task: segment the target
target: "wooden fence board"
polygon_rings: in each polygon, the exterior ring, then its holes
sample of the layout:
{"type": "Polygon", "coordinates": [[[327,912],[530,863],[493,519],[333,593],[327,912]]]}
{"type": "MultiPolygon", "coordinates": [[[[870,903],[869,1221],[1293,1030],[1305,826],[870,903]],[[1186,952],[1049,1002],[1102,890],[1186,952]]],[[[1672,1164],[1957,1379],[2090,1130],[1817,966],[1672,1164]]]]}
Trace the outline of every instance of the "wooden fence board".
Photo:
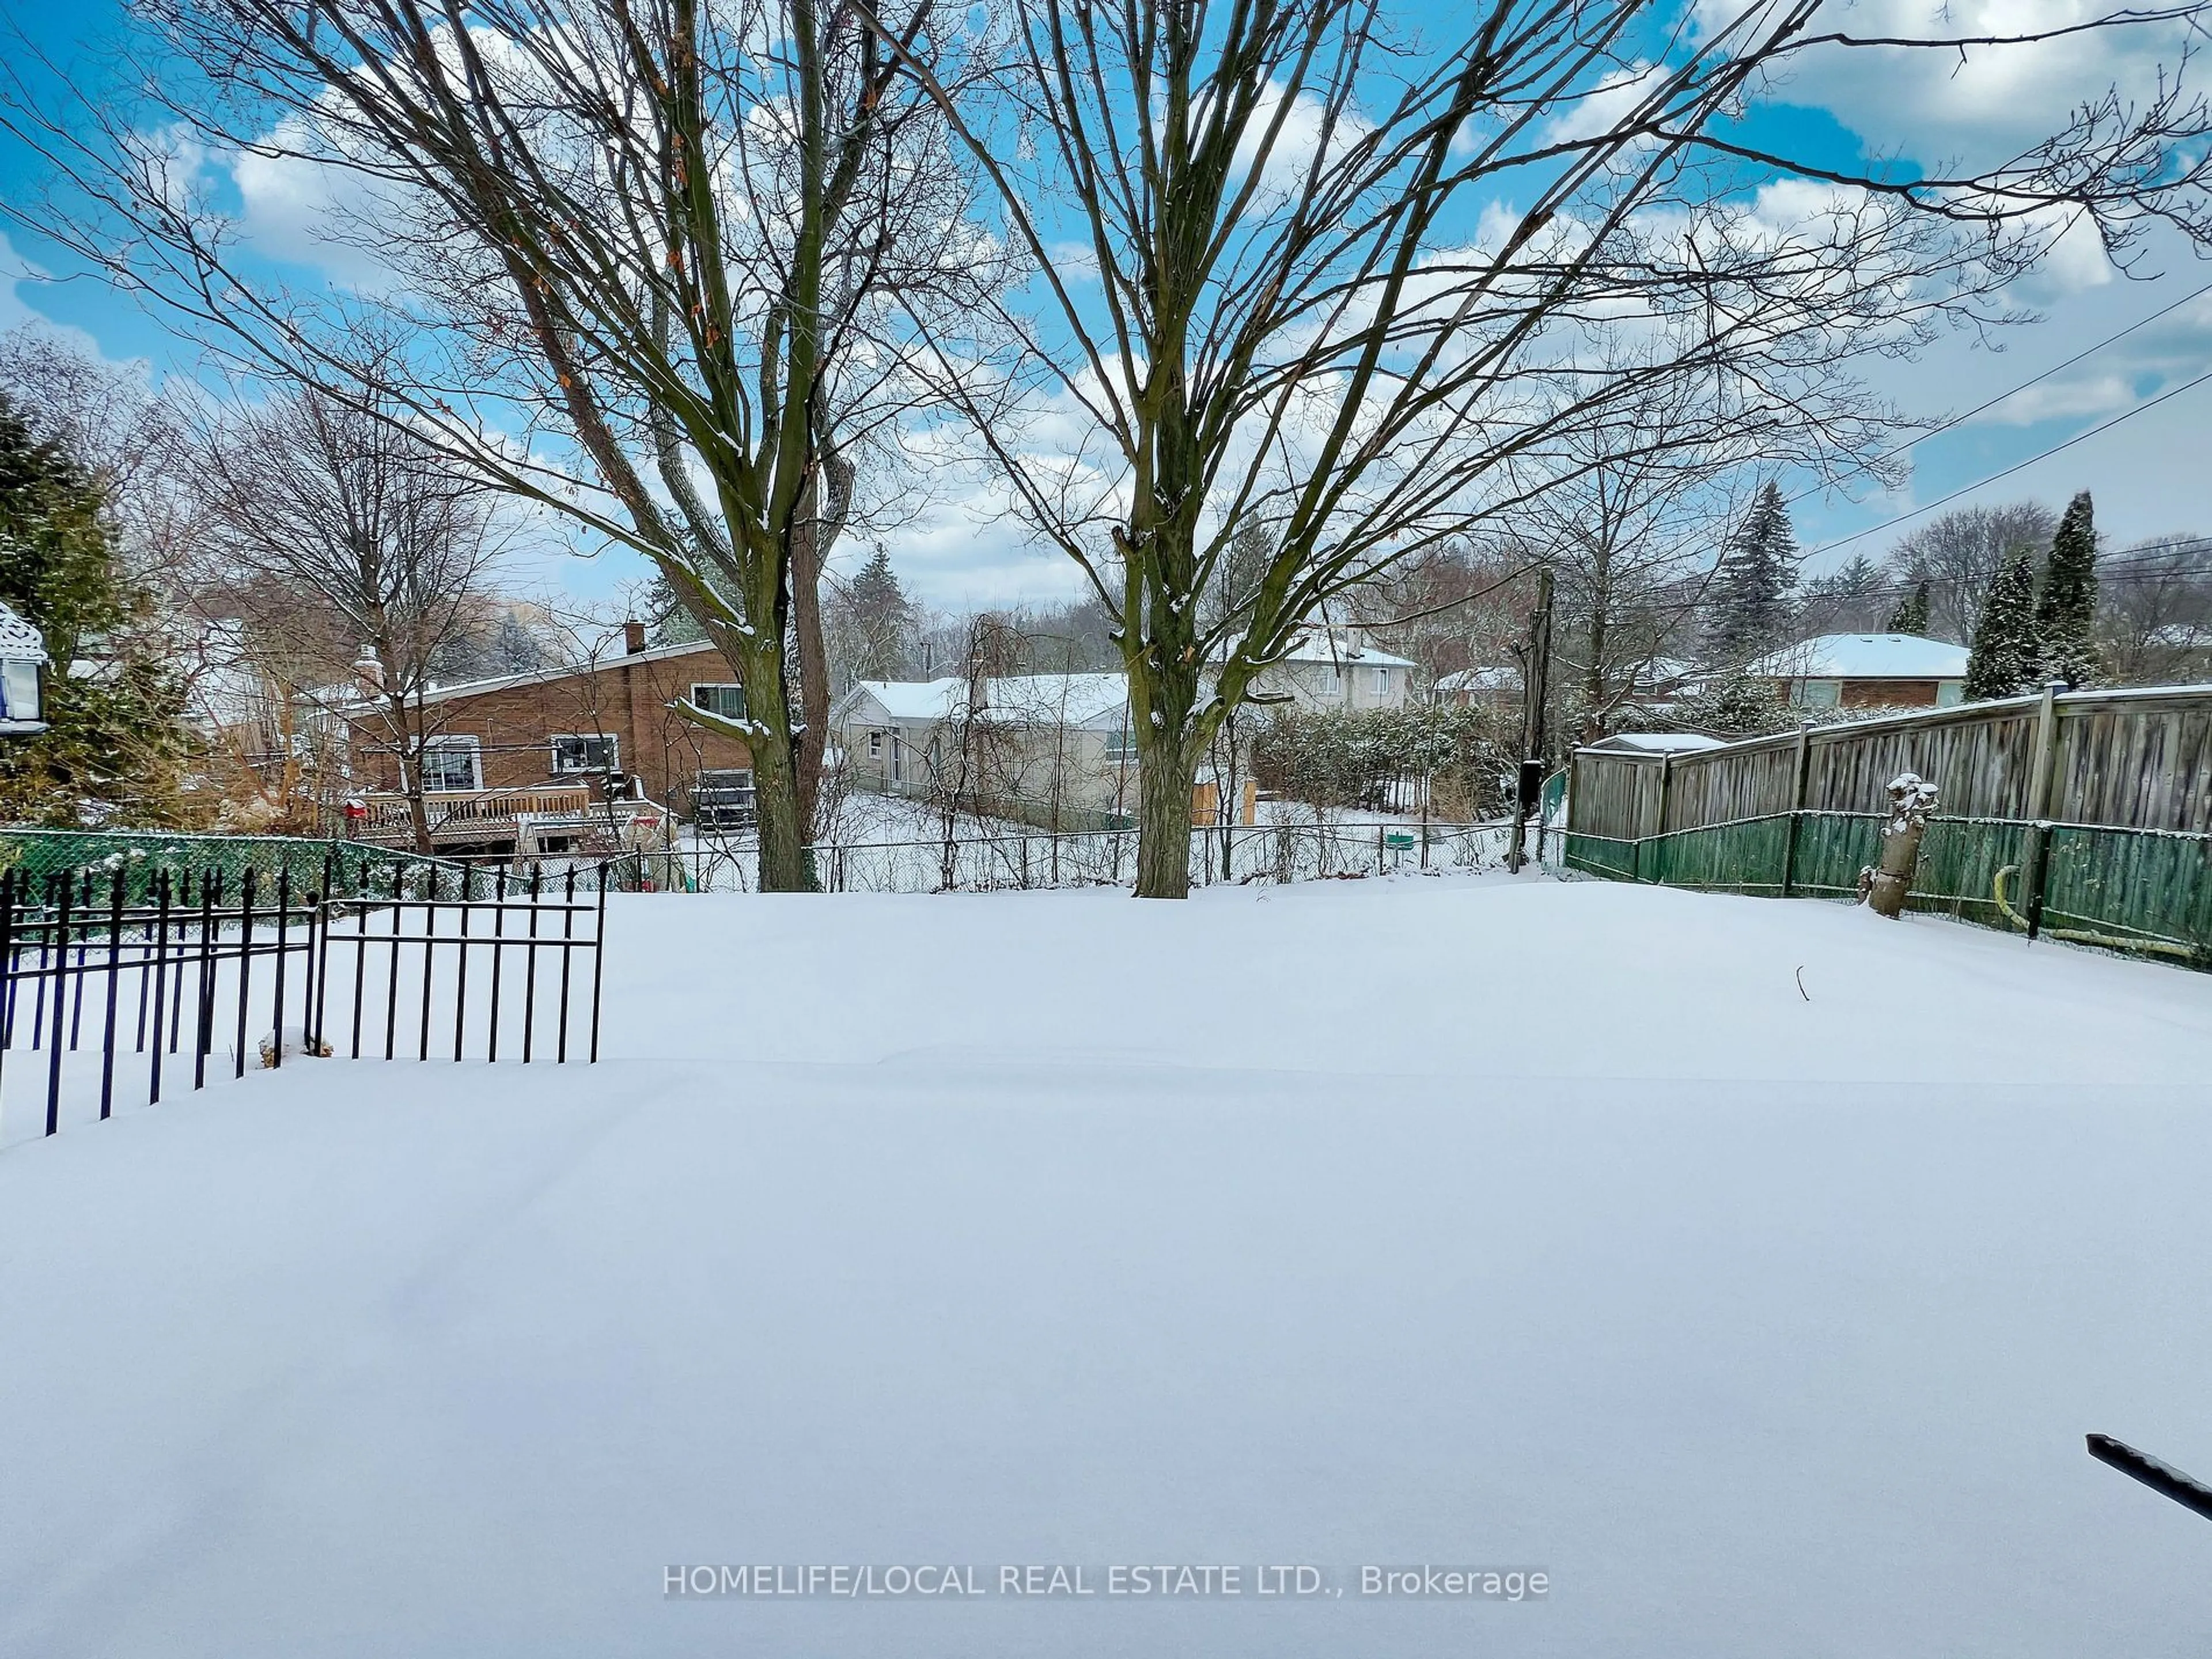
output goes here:
{"type": "MultiPolygon", "coordinates": [[[[1781,734],[1675,756],[1668,763],[1664,823],[1656,819],[1662,763],[1657,757],[1582,750],[1576,757],[1576,789],[1570,801],[1570,828],[1592,835],[1632,839],[1720,824],[1802,808],[1814,812],[1864,812],[1882,808],[1889,780],[1909,770],[1936,784],[1944,817],[2026,819],[2033,802],[2039,698],[2021,698],[1814,729],[1809,732],[1805,799],[1796,799],[1796,734],[1781,734]]],[[[2087,692],[2057,697],[2052,787],[2046,811],[2057,823],[2212,834],[2212,686],[2135,693],[2087,692]]]]}

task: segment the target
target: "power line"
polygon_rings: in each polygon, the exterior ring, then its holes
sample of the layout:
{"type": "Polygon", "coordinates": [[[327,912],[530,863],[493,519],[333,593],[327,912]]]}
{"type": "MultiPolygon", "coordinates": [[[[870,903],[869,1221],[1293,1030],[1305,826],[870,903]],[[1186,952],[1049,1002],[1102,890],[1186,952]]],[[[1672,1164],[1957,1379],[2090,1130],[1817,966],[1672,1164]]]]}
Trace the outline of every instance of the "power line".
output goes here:
{"type": "Polygon", "coordinates": [[[1939,498],[1867,529],[1808,550],[1804,557],[1826,553],[1887,531],[1962,497],[2098,435],[2171,398],[2212,380],[2212,370],[2208,370],[2044,451],[1954,490],[1939,498]]]}
{"type": "MultiPolygon", "coordinates": [[[[2062,362],[2014,386],[1972,408],[1930,428],[1874,458],[1874,463],[1901,454],[1927,440],[1963,424],[2023,392],[2075,366],[2130,335],[2212,291],[2210,283],[2156,312],[2148,314],[2062,362]]],[[[1793,505],[1826,490],[1827,485],[1815,484],[1786,499],[1785,505],[1793,505]]]]}

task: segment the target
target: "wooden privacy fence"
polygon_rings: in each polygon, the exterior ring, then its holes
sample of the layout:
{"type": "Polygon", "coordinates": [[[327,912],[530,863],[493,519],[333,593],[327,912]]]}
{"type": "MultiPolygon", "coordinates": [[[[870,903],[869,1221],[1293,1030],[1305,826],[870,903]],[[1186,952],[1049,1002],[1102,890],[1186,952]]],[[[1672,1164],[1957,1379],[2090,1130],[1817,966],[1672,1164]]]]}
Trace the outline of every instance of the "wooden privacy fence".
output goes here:
{"type": "Polygon", "coordinates": [[[1657,755],[1583,749],[1572,759],[1565,859],[1567,867],[1593,875],[1705,890],[1794,896],[1856,896],[1860,868],[1877,863],[1886,784],[1909,771],[1939,787],[1939,816],[1930,821],[1911,904],[1979,923],[2125,949],[2212,968],[2212,685],[2137,691],[2060,692],[1814,728],[1694,751],[1657,755]]]}
{"type": "Polygon", "coordinates": [[[20,871],[0,872],[0,1142],[91,1119],[256,1067],[361,1058],[597,1061],[605,884],[586,872],[515,878],[502,872],[343,866],[330,856],[316,887],[296,889],[287,866],[268,884],[250,865],[234,883],[226,869],[158,872],[142,896],[124,868],[28,878],[20,871]],[[36,1101],[30,1124],[10,1109],[36,1101]]]}

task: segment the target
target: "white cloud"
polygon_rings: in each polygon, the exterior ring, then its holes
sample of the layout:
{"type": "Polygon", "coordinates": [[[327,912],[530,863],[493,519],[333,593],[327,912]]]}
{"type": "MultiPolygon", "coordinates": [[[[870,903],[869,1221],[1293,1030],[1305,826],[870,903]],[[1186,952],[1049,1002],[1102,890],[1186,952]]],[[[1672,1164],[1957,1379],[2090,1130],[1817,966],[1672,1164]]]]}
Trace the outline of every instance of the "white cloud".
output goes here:
{"type": "MultiPolygon", "coordinates": [[[[2176,64],[2187,25],[2110,27],[2027,44],[1960,48],[1818,46],[1790,58],[1787,76],[1769,90],[1780,101],[1826,109],[1879,151],[1899,151],[1927,164],[1952,160],[1982,167],[2011,156],[2057,131],[2084,99],[2096,97],[2115,84],[2138,99],[2154,88],[2160,63],[2176,64]]],[[[1857,0],[1825,13],[1808,33],[1838,32],[1863,39],[1940,40],[2037,33],[2110,16],[2117,9],[2103,0],[1857,0]]],[[[1697,20],[1704,33],[1744,11],[1748,0],[1696,0],[1697,20]]]]}
{"type": "Polygon", "coordinates": [[[2130,377],[2112,372],[2086,372],[2074,378],[2063,377],[2027,387],[2008,398],[1979,418],[1984,423],[2022,426],[2057,418],[2100,416],[2118,411],[2136,401],[2134,384],[2130,377]]]}
{"type": "Polygon", "coordinates": [[[23,298],[19,286],[39,279],[44,273],[18,253],[3,232],[0,234],[0,331],[41,319],[39,314],[23,298]]]}
{"type": "Polygon", "coordinates": [[[1634,111],[1662,72],[1658,66],[1640,62],[1607,73],[1592,88],[1575,97],[1545,126],[1544,141],[1547,143],[1568,143],[1595,137],[1613,130],[1634,111]]]}
{"type": "Polygon", "coordinates": [[[390,288],[395,280],[392,270],[371,243],[370,232],[382,215],[375,193],[359,174],[319,162],[301,153],[310,143],[296,118],[280,126],[270,142],[283,153],[241,152],[230,158],[229,173],[240,200],[240,232],[258,252],[272,259],[323,271],[336,283],[370,292],[390,288]]]}

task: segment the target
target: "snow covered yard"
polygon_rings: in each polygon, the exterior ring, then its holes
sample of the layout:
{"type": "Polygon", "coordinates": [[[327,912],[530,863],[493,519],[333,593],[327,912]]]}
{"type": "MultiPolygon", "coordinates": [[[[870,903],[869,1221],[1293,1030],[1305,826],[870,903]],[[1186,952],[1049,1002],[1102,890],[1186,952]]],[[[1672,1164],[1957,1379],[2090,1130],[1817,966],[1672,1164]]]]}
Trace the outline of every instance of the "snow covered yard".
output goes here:
{"type": "Polygon", "coordinates": [[[908,898],[621,898],[610,903],[605,1063],[597,1068],[309,1063],[0,1153],[0,1653],[43,1656],[459,1654],[2184,1655],[2212,1618],[2209,1524],[2087,1459],[2081,1436],[2100,1429],[2210,1474],[2212,982],[1929,920],[1610,885],[1453,877],[1212,890],[1180,907],[1092,891],[908,898]],[[671,1564],[1243,1564],[1237,1598],[665,1599],[671,1564]],[[1361,1565],[1519,1565],[1550,1575],[1540,1601],[1361,1597],[1361,1565]],[[1316,1564],[1345,1595],[1260,1598],[1254,1565],[1316,1564]]]}

